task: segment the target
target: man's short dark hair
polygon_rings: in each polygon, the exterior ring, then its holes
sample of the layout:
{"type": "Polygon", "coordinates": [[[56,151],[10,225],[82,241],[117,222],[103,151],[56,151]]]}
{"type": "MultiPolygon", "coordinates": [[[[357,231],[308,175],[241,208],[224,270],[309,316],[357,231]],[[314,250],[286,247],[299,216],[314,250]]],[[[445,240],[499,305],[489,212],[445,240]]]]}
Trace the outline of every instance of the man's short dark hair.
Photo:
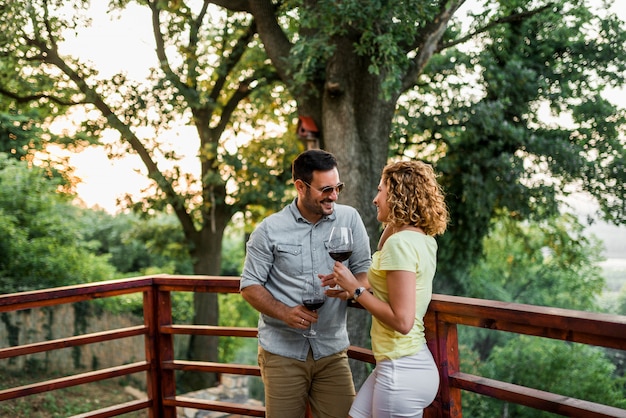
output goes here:
{"type": "Polygon", "coordinates": [[[333,154],[319,149],[312,149],[303,152],[293,161],[292,168],[292,177],[294,181],[299,179],[309,183],[312,181],[313,173],[315,171],[329,171],[337,167],[337,161],[333,154]]]}

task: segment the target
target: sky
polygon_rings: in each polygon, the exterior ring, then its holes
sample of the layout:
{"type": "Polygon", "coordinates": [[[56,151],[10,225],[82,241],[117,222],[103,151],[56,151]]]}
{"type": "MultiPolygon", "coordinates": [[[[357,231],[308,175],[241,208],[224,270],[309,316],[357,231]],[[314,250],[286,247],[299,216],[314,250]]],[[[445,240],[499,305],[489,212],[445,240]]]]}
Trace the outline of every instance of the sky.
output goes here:
{"type": "MultiPolygon", "coordinates": [[[[100,72],[100,77],[109,77],[120,71],[125,71],[130,78],[137,79],[147,78],[149,68],[156,65],[154,50],[154,42],[149,24],[144,26],[139,22],[150,22],[149,12],[133,3],[129,5],[130,12],[122,15],[120,19],[107,14],[107,1],[97,1],[92,3],[94,18],[92,27],[82,30],[77,37],[70,37],[59,47],[62,51],[81,55],[81,59],[91,61],[100,72]],[[141,61],[141,65],[128,65],[131,56],[133,64],[141,61]]],[[[110,213],[117,213],[116,199],[125,193],[137,194],[148,185],[145,175],[139,173],[145,168],[137,155],[129,155],[123,159],[110,161],[103,150],[99,148],[89,148],[78,154],[62,153],[70,156],[70,162],[75,168],[75,173],[82,181],[77,188],[78,195],[87,207],[99,207],[110,213]]]]}
{"type": "MultiPolygon", "coordinates": [[[[150,21],[149,12],[133,3],[129,5],[129,10],[118,18],[106,13],[106,1],[91,2],[95,18],[92,27],[81,31],[78,37],[69,37],[61,47],[62,51],[80,54],[81,58],[92,61],[103,78],[124,70],[130,78],[141,79],[147,76],[149,67],[156,65],[153,36],[149,24],[140,24],[150,21]],[[140,64],[127,65],[131,62],[140,64]]],[[[148,185],[143,164],[136,155],[129,155],[123,159],[110,161],[101,149],[89,148],[78,154],[69,154],[71,163],[75,168],[75,174],[83,180],[77,187],[78,195],[87,207],[100,207],[111,213],[117,213],[116,199],[126,193],[137,194],[148,185]]],[[[615,227],[600,221],[588,230],[597,235],[607,243],[607,257],[626,258],[626,237],[626,227],[615,227]]],[[[583,196],[574,196],[571,200],[581,215],[586,216],[594,209],[587,198],[583,196]]],[[[626,106],[626,90],[606,91],[606,97],[615,103],[626,106]]],[[[194,148],[176,150],[188,156],[190,164],[197,163],[194,148]]],[[[626,8],[614,6],[612,10],[626,21],[626,8]]],[[[179,144],[192,141],[174,141],[179,144]]]]}

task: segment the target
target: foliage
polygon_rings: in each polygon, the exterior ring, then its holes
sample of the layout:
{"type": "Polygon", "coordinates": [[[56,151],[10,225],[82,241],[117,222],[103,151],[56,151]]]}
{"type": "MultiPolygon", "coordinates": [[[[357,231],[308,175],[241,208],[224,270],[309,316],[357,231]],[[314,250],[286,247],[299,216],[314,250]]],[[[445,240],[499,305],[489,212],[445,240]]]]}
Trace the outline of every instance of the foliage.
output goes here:
{"type": "Polygon", "coordinates": [[[162,273],[177,274],[193,274],[193,268],[182,232],[175,218],[171,215],[161,214],[145,219],[131,213],[121,213],[114,216],[100,210],[83,211],[82,216],[78,219],[79,227],[87,239],[93,242],[95,251],[99,254],[108,254],[111,263],[124,276],[144,275],[156,270],[162,273]]]}
{"type": "Polygon", "coordinates": [[[40,169],[29,169],[25,163],[12,160],[0,153],[0,234],[3,238],[0,242],[0,273],[3,293],[7,293],[112,279],[116,272],[108,263],[108,257],[95,255],[90,244],[72,224],[79,210],[69,203],[69,198],[57,192],[58,182],[47,178],[40,169]]]}
{"type": "MultiPolygon", "coordinates": [[[[503,346],[495,348],[488,360],[479,367],[479,375],[537,389],[626,409],[626,381],[624,377],[619,378],[613,375],[615,368],[606,358],[602,350],[584,345],[525,336],[518,336],[503,346]]],[[[463,397],[463,412],[472,417],[514,416],[521,418],[551,417],[555,415],[491,399],[479,397],[470,393],[463,397]]]]}
{"type": "Polygon", "coordinates": [[[50,136],[56,141],[62,142],[61,136],[48,134],[42,127],[43,117],[38,109],[17,110],[10,103],[5,110],[3,103],[7,101],[0,94],[0,153],[4,153],[7,157],[27,162],[32,165],[36,162],[37,166],[44,168],[46,176],[56,178],[62,181],[57,183],[59,188],[68,193],[72,192],[75,181],[72,168],[68,166],[68,162],[66,158],[51,155],[46,152],[46,142],[50,136]]]}
{"type": "Polygon", "coordinates": [[[33,140],[35,130],[40,130],[41,128],[32,125],[34,118],[28,115],[16,115],[4,112],[0,114],[0,151],[19,160],[23,159],[32,151],[41,148],[41,144],[35,144],[33,140]]]}
{"type": "MultiPolygon", "coordinates": [[[[502,212],[492,223],[490,234],[484,238],[483,247],[485,252],[468,275],[467,296],[477,298],[590,311],[598,311],[597,300],[605,286],[598,266],[601,252],[600,242],[585,236],[583,227],[575,217],[568,215],[546,219],[540,222],[519,222],[507,212],[502,212]]],[[[480,329],[471,328],[461,330],[462,341],[478,353],[483,361],[489,356],[494,346],[505,344],[510,339],[511,335],[480,329]]]]}
{"type": "MultiPolygon", "coordinates": [[[[205,250],[213,247],[199,237],[219,238],[232,215],[243,210],[252,202],[258,204],[258,196],[276,196],[279,203],[289,172],[283,161],[290,161],[297,149],[276,122],[288,125],[293,112],[288,96],[275,88],[276,77],[268,65],[260,44],[249,27],[250,21],[245,15],[220,12],[213,7],[199,7],[181,2],[174,6],[159,2],[152,4],[139,3],[143,11],[154,15],[157,66],[146,81],[135,81],[120,73],[108,78],[99,77],[98,71],[79,58],[63,54],[63,42],[67,36],[89,26],[89,2],[76,0],[71,3],[17,1],[5,6],[0,23],[3,27],[0,65],[6,63],[2,95],[16,103],[28,103],[31,107],[45,110],[51,118],[64,115],[70,107],[85,110],[80,128],[73,131],[70,139],[75,146],[100,143],[104,129],[118,130],[120,140],[107,146],[111,156],[121,156],[130,150],[139,154],[154,182],[137,201],[137,196],[127,196],[125,204],[144,214],[151,214],[169,207],[180,221],[188,248],[206,258],[205,250]],[[168,133],[185,126],[191,127],[185,139],[195,141],[201,172],[196,174],[180,165],[180,156],[168,133]],[[245,143],[256,143],[251,150],[264,152],[267,158],[247,154],[245,143]],[[252,174],[277,180],[273,183],[246,180],[252,174]]],[[[121,11],[130,6],[128,1],[110,2],[110,11],[121,11]]],[[[200,265],[195,265],[196,274],[210,274],[218,271],[201,271],[200,265]]],[[[67,143],[50,136],[50,141],[67,143]]],[[[81,122],[78,114],[72,121],[81,122]]]]}
{"type": "MultiPolygon", "coordinates": [[[[257,327],[258,312],[238,294],[224,294],[218,296],[220,313],[220,325],[236,327],[257,327]]],[[[222,276],[240,276],[242,271],[245,252],[245,244],[244,225],[239,222],[228,228],[223,246],[222,269],[222,276]]],[[[236,337],[220,337],[219,348],[219,357],[221,362],[231,362],[243,364],[256,364],[257,339],[247,339],[236,337]]]]}
{"type": "Polygon", "coordinates": [[[617,305],[615,313],[621,315],[626,315],[626,284],[623,285],[619,293],[617,305]]]}
{"type": "MultiPolygon", "coordinates": [[[[93,241],[94,247],[98,254],[105,254],[123,277],[157,274],[192,274],[191,262],[175,218],[170,215],[163,215],[147,219],[143,219],[133,214],[121,213],[113,216],[101,211],[84,211],[83,217],[78,219],[86,237],[93,241]]],[[[245,250],[243,226],[240,222],[226,229],[223,247],[222,265],[220,275],[225,276],[239,276],[242,270],[245,250]]],[[[221,326],[255,326],[250,319],[251,315],[256,317],[256,312],[239,296],[219,295],[221,326]]],[[[102,301],[107,310],[116,313],[129,312],[141,316],[143,312],[143,300],[141,295],[131,294],[106,299],[102,301]]],[[[172,310],[173,320],[178,323],[191,323],[193,318],[193,294],[182,292],[172,292],[172,310]]],[[[234,359],[239,346],[246,344],[239,338],[222,338],[219,346],[221,359],[234,359]]]]}
{"type": "MultiPolygon", "coordinates": [[[[219,299],[221,326],[242,327],[257,327],[258,312],[250,305],[238,294],[226,294],[224,295],[219,295],[219,299]]],[[[256,340],[237,337],[220,337],[219,350],[219,354],[220,361],[227,362],[240,362],[246,364],[256,364],[256,340]]]]}
{"type": "MultiPolygon", "coordinates": [[[[518,10],[526,10],[525,2],[499,3],[497,7],[476,8],[467,23],[469,32],[481,33],[472,42],[456,49],[450,48],[430,61],[415,91],[402,98],[392,135],[392,155],[416,156],[434,162],[447,193],[451,214],[450,229],[440,240],[439,292],[466,294],[469,281],[464,273],[481,254],[482,237],[488,233],[491,219],[504,209],[521,219],[541,219],[554,216],[559,212],[559,197],[573,192],[584,191],[597,200],[605,218],[617,224],[625,222],[624,203],[626,196],[625,111],[608,102],[601,94],[604,89],[623,84],[626,71],[623,49],[626,39],[623,25],[617,17],[599,13],[595,16],[585,2],[554,2],[543,10],[540,6],[528,12],[524,18],[511,18],[518,10]],[[500,21],[506,24],[491,24],[500,21]]],[[[458,26],[449,28],[446,41],[454,44],[462,28],[458,26]]]]}
{"type": "MultiPolygon", "coordinates": [[[[78,415],[99,409],[135,400],[136,398],[124,389],[129,383],[127,377],[109,379],[99,382],[83,384],[68,388],[32,395],[22,398],[10,400],[5,400],[0,403],[0,417],[56,418],[62,418],[78,415]]],[[[56,375],[34,375],[28,372],[18,373],[1,370],[3,378],[0,384],[0,389],[23,386],[31,384],[35,381],[42,381],[48,379],[53,379],[61,377],[56,375]]],[[[149,414],[145,411],[123,414],[127,418],[146,418],[149,414]]]]}
{"type": "Polygon", "coordinates": [[[294,44],[290,56],[290,64],[293,69],[293,78],[299,92],[324,72],[327,62],[333,59],[338,47],[333,38],[344,37],[352,40],[355,53],[363,58],[367,69],[371,74],[380,75],[383,94],[388,100],[402,88],[402,79],[399,75],[405,74],[412,63],[412,57],[406,53],[407,47],[413,46],[427,22],[431,21],[440,10],[440,5],[435,2],[408,1],[364,2],[353,0],[339,2],[324,0],[316,3],[315,7],[308,7],[295,2],[290,3],[298,6],[299,28],[299,36],[294,36],[294,44]]]}
{"type": "Polygon", "coordinates": [[[485,237],[483,245],[484,251],[483,256],[471,271],[467,285],[468,296],[480,298],[581,310],[594,310],[596,298],[603,291],[604,281],[598,264],[601,259],[601,244],[597,239],[585,236],[583,227],[573,215],[563,215],[557,218],[549,218],[539,222],[519,222],[504,211],[493,221],[491,232],[485,237]]]}
{"type": "MultiPolygon", "coordinates": [[[[47,175],[57,177],[63,180],[62,185],[67,192],[72,191],[75,184],[73,169],[69,167],[67,159],[47,153],[47,144],[52,143],[70,145],[70,149],[79,150],[86,142],[78,138],[70,140],[65,133],[57,134],[50,131],[47,127],[51,115],[62,114],[68,110],[67,104],[60,101],[42,101],[33,105],[33,99],[37,98],[39,93],[38,89],[44,88],[42,84],[34,83],[36,74],[21,75],[16,62],[10,54],[0,54],[0,152],[6,153],[10,157],[46,168],[47,175]]],[[[0,8],[2,14],[6,11],[0,8]]],[[[7,10],[9,5],[3,6],[7,10]]],[[[0,24],[0,28],[7,28],[0,24]]]]}
{"type": "Polygon", "coordinates": [[[245,235],[243,222],[240,220],[232,224],[226,229],[224,242],[222,246],[222,262],[220,275],[227,276],[240,276],[242,272],[245,255],[245,245],[246,235],[245,235]]]}
{"type": "MultiPolygon", "coordinates": [[[[109,2],[109,10],[116,13],[130,7],[139,7],[152,25],[156,66],[145,81],[132,80],[123,72],[105,78],[83,58],[63,54],[63,42],[66,36],[74,35],[91,24],[88,15],[90,2],[82,0],[67,2],[18,0],[2,6],[0,25],[0,69],[11,69],[0,74],[0,79],[7,80],[13,75],[17,82],[7,82],[0,93],[16,101],[48,109],[51,117],[63,115],[67,107],[83,111],[82,123],[72,137],[75,143],[104,143],[102,137],[105,130],[113,130],[118,136],[107,147],[112,158],[132,151],[140,157],[152,182],[140,197],[127,195],[123,204],[148,217],[162,211],[174,214],[178,220],[195,274],[219,274],[223,231],[235,213],[247,211],[250,204],[258,205],[258,199],[246,195],[251,191],[266,196],[277,195],[280,199],[290,172],[284,170],[283,160],[290,161],[294,153],[293,137],[283,134],[293,119],[293,107],[255,34],[255,25],[246,14],[219,11],[207,2],[133,2],[122,0],[109,2]],[[192,143],[198,157],[198,172],[182,166],[178,148],[171,140],[171,132],[185,130],[182,140],[192,143]],[[268,159],[246,158],[245,148],[238,152],[240,145],[256,141],[268,159]],[[241,178],[256,170],[264,171],[263,178],[277,178],[275,183],[263,181],[245,182],[241,178]],[[269,166],[278,161],[278,170],[269,166]]],[[[195,306],[205,306],[194,320],[198,323],[218,323],[218,312],[215,295],[197,293],[195,306]]],[[[199,339],[192,339],[192,350],[198,359],[211,357],[218,351],[209,340],[209,350],[199,339]]],[[[201,385],[213,385],[210,375],[201,385]]],[[[135,57],[127,54],[125,60],[132,61],[135,57]]]]}

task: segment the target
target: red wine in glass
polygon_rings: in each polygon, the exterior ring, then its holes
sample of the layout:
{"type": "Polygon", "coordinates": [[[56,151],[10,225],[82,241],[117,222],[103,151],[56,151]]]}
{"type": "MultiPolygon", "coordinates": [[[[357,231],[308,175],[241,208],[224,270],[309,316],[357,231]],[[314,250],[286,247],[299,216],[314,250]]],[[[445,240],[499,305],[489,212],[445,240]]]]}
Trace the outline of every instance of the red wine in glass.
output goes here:
{"type": "MultiPolygon", "coordinates": [[[[322,307],[326,299],[325,293],[320,281],[307,281],[304,287],[302,297],[302,302],[305,307],[311,311],[315,311],[322,307]]],[[[308,338],[317,338],[318,334],[313,323],[311,323],[308,330],[302,335],[308,338]]]]}
{"type": "Polygon", "coordinates": [[[303,305],[308,309],[312,311],[316,311],[318,309],[323,305],[325,301],[322,297],[318,299],[304,299],[303,301],[303,305]]]}
{"type": "MultiPolygon", "coordinates": [[[[331,258],[337,261],[342,262],[348,260],[352,253],[353,249],[353,241],[351,228],[349,227],[335,226],[337,227],[332,227],[329,237],[328,246],[328,251],[331,258]]],[[[334,286],[332,289],[339,290],[340,286],[334,286]]]]}
{"type": "Polygon", "coordinates": [[[346,260],[351,256],[353,248],[353,243],[352,232],[350,227],[337,226],[332,228],[329,237],[328,246],[328,250],[330,257],[337,261],[342,262],[346,260]]]}
{"type": "Polygon", "coordinates": [[[329,253],[330,257],[336,261],[342,262],[346,260],[351,256],[352,252],[353,251],[338,251],[330,250],[329,253]]]}

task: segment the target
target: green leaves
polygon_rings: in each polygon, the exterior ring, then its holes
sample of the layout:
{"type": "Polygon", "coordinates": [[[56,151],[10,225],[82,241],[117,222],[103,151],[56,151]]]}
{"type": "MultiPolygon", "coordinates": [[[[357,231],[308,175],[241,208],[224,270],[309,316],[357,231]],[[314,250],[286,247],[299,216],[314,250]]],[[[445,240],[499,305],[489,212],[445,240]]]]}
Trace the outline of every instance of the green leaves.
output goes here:
{"type": "MultiPolygon", "coordinates": [[[[586,191],[595,198],[605,219],[618,224],[625,222],[626,180],[625,112],[603,98],[606,89],[624,85],[626,78],[626,31],[617,24],[618,18],[603,11],[596,13],[584,1],[552,3],[547,7],[521,0],[486,4],[484,10],[478,7],[466,26],[480,35],[472,37],[472,44],[458,49],[447,49],[428,63],[417,89],[401,99],[392,139],[394,155],[413,156],[435,162],[448,196],[452,222],[448,232],[441,240],[440,291],[464,293],[464,279],[461,272],[481,255],[480,238],[488,232],[490,219],[504,209],[522,219],[539,219],[556,215],[559,211],[558,197],[574,191],[586,191]]],[[[446,35],[446,41],[454,43],[457,27],[446,35]]]]}
{"type": "Polygon", "coordinates": [[[573,215],[566,215],[537,222],[521,222],[509,213],[501,213],[494,221],[490,234],[485,238],[483,256],[472,270],[467,285],[467,295],[473,297],[582,310],[595,310],[596,299],[602,292],[604,283],[598,263],[601,259],[601,245],[596,239],[585,236],[583,227],[573,215]]]}
{"type": "MultiPolygon", "coordinates": [[[[615,367],[608,359],[602,350],[588,346],[525,336],[517,336],[501,347],[496,348],[481,368],[479,374],[520,385],[548,391],[566,396],[614,406],[620,408],[626,408],[626,403],[623,390],[624,378],[615,378],[613,374],[615,367]]],[[[463,400],[463,411],[474,417],[490,417],[502,414],[496,411],[507,411],[506,415],[522,418],[554,417],[554,415],[518,405],[506,403],[485,397],[468,394],[463,400]]]]}
{"type": "Polygon", "coordinates": [[[45,178],[41,170],[28,168],[25,163],[8,159],[4,154],[0,153],[0,234],[3,238],[0,247],[0,275],[3,293],[45,288],[114,278],[114,270],[107,262],[107,258],[94,255],[90,247],[74,224],[78,208],[72,206],[67,198],[57,192],[57,182],[45,178]]]}

